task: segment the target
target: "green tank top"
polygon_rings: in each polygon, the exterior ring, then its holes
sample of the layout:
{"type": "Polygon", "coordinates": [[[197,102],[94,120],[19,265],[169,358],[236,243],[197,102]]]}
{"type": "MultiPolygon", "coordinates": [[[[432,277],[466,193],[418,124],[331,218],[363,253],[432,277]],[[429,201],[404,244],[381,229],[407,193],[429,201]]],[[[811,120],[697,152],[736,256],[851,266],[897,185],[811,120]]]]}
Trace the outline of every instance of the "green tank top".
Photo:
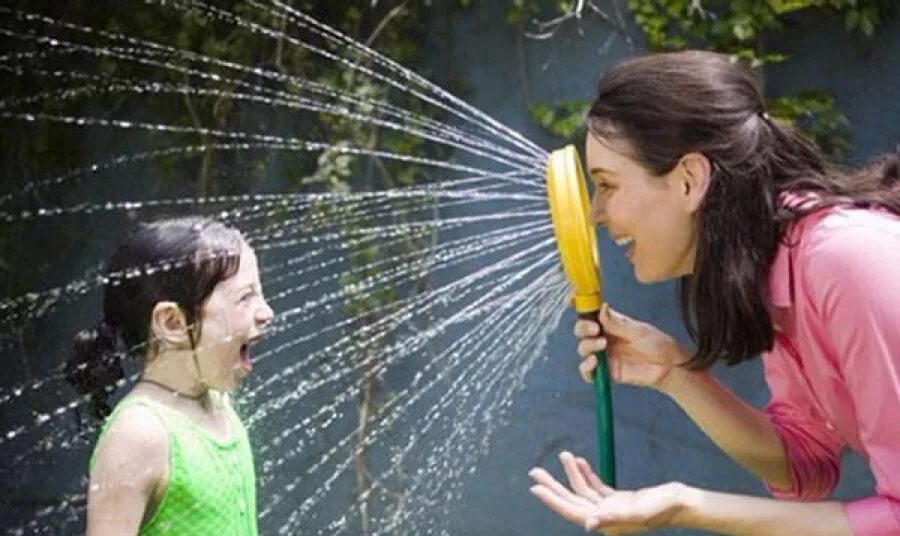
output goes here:
{"type": "MultiPolygon", "coordinates": [[[[171,535],[257,536],[256,515],[255,476],[252,455],[246,430],[230,405],[228,410],[232,423],[230,440],[222,441],[195,423],[188,416],[144,396],[131,396],[119,403],[104,424],[97,444],[99,444],[117,415],[130,406],[141,405],[152,411],[162,424],[169,437],[169,473],[168,486],[152,518],[140,528],[139,536],[171,535]]],[[[94,466],[94,454],[90,461],[91,471],[94,466]]]]}

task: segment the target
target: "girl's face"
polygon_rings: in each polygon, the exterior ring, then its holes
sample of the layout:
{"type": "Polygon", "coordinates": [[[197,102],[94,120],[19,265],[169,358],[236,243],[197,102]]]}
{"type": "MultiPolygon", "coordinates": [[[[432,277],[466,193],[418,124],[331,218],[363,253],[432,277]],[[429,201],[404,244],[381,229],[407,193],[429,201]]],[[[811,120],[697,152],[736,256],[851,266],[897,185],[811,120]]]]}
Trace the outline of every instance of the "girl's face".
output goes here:
{"type": "Polygon", "coordinates": [[[271,321],[273,314],[263,295],[255,253],[247,244],[243,242],[238,271],[231,277],[218,283],[201,309],[202,326],[200,340],[197,346],[197,356],[202,380],[211,388],[222,391],[232,391],[237,385],[252,369],[251,346],[258,341],[265,326],[271,321]]]}
{"type": "Polygon", "coordinates": [[[686,186],[679,166],[663,176],[655,176],[628,155],[632,153],[626,143],[612,144],[588,133],[586,144],[587,166],[594,188],[591,209],[591,218],[596,224],[606,226],[610,236],[617,244],[627,247],[626,256],[634,266],[635,276],[639,282],[648,283],[679,277],[692,272],[696,249],[696,227],[694,215],[687,207],[685,201],[686,186]]]}

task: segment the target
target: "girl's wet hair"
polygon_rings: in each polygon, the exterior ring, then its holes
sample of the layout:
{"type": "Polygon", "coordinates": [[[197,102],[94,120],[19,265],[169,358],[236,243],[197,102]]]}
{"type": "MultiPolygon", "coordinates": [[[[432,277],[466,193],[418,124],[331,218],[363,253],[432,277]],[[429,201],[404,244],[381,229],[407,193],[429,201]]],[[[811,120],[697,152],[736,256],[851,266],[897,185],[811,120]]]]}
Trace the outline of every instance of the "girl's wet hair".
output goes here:
{"type": "Polygon", "coordinates": [[[192,344],[200,339],[200,309],[218,283],[234,275],[238,270],[243,239],[239,232],[217,221],[196,217],[183,217],[138,224],[126,237],[108,262],[104,276],[103,317],[95,328],[82,330],[76,334],[66,368],[66,379],[79,393],[89,395],[95,415],[102,418],[110,413],[108,398],[124,375],[123,358],[127,355],[146,352],[152,310],[157,303],[167,300],[176,303],[185,315],[192,344]]]}
{"type": "Polygon", "coordinates": [[[771,348],[775,337],[765,297],[770,265],[790,223],[815,210],[835,204],[877,206],[900,214],[900,157],[896,154],[883,155],[851,174],[829,167],[815,144],[790,125],[770,118],[756,77],[750,69],[724,55],[700,50],[642,56],[623,62],[602,75],[597,96],[587,115],[588,132],[605,141],[627,147],[633,157],[654,175],[661,176],[674,169],[682,156],[695,151],[708,157],[714,174],[699,213],[699,240],[694,272],[681,280],[681,311],[688,329],[699,347],[688,366],[705,368],[720,360],[733,365],[771,348]],[[787,208],[780,200],[784,192],[815,192],[817,201],[801,208],[787,208]]]}

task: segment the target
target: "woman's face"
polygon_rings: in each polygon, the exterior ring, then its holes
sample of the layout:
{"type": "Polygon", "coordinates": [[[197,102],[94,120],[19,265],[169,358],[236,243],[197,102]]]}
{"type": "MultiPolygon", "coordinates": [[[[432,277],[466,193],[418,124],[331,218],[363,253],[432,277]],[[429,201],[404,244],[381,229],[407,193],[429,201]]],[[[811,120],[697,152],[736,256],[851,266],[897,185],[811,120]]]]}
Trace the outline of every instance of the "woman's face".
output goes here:
{"type": "Polygon", "coordinates": [[[654,176],[629,155],[631,151],[626,143],[617,141],[611,143],[588,134],[586,144],[587,166],[594,189],[591,208],[591,217],[596,224],[605,226],[611,238],[619,245],[627,247],[626,256],[633,265],[636,279],[644,284],[683,276],[692,272],[696,249],[696,226],[694,214],[689,210],[685,200],[687,188],[679,166],[663,176],[654,176]]]}
{"type": "Polygon", "coordinates": [[[260,282],[256,256],[251,248],[244,243],[241,251],[239,269],[233,276],[218,283],[204,304],[201,313],[202,325],[197,354],[202,380],[211,388],[222,391],[231,391],[252,370],[251,345],[258,341],[264,328],[272,319],[274,313],[265,300],[260,282]]]}

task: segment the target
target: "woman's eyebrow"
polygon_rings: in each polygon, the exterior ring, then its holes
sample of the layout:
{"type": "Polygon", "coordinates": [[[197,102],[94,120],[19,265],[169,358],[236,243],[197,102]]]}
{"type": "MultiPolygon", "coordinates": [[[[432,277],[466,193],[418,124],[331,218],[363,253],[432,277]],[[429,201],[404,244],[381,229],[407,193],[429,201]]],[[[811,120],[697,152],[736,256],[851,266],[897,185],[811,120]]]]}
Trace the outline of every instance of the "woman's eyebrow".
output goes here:
{"type": "Polygon", "coordinates": [[[598,166],[596,166],[589,169],[589,172],[591,175],[600,174],[612,175],[614,173],[612,171],[598,166]]]}

